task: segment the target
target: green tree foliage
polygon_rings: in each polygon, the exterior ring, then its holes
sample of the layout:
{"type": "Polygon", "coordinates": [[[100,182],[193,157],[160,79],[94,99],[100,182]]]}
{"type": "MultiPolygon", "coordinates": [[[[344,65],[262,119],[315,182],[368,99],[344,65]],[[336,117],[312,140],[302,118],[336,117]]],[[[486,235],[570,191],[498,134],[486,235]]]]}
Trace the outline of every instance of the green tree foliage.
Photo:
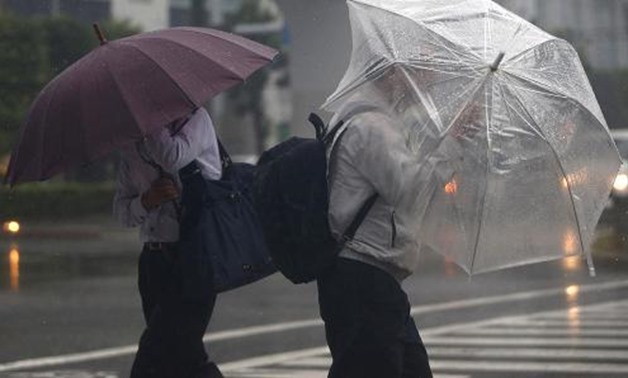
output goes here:
{"type": "Polygon", "coordinates": [[[86,26],[71,18],[62,16],[54,18],[44,18],[40,19],[42,29],[45,33],[46,37],[46,43],[49,48],[49,57],[50,69],[48,73],[49,78],[54,77],[80,58],[94,46],[94,36],[87,33],[86,26]]]}
{"type": "Polygon", "coordinates": [[[46,35],[43,29],[39,27],[32,21],[11,16],[5,13],[0,13],[0,75],[0,155],[12,145],[12,135],[22,121],[30,104],[38,92],[48,79],[50,67],[49,48],[46,43],[46,35]]]}
{"type": "MultiPolygon", "coordinates": [[[[13,143],[15,133],[24,120],[30,105],[36,97],[37,93],[54,77],[99,44],[91,26],[82,24],[70,18],[64,17],[43,17],[29,18],[17,16],[0,10],[0,81],[0,157],[8,152],[13,143]]],[[[139,29],[126,22],[106,21],[101,26],[110,40],[138,33],[139,29]]]]}

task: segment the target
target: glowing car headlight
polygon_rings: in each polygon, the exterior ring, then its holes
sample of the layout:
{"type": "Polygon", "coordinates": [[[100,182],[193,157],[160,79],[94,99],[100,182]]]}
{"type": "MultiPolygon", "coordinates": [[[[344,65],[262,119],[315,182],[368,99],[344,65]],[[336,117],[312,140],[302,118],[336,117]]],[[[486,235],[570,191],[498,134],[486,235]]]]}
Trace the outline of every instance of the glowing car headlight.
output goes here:
{"type": "Polygon", "coordinates": [[[628,175],[623,173],[617,175],[613,186],[616,191],[624,191],[628,189],[628,175]]]}

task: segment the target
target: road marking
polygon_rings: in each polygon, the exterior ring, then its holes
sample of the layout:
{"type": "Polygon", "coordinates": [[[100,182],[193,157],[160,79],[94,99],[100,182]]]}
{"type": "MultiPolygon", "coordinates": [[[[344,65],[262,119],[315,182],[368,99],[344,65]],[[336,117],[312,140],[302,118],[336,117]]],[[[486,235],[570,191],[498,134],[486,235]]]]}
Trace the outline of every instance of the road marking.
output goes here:
{"type": "MultiPolygon", "coordinates": [[[[561,319],[547,319],[517,320],[507,326],[525,327],[526,326],[536,326],[551,327],[570,326],[573,321],[566,318],[561,319]]],[[[598,320],[587,321],[588,327],[597,327],[628,328],[628,320],[621,321],[617,320],[612,321],[598,320]]],[[[586,319],[579,318],[580,323],[586,319]]]]}
{"type": "MultiPolygon", "coordinates": [[[[120,357],[134,354],[137,349],[137,345],[130,345],[87,352],[40,358],[27,359],[0,364],[0,372],[11,371],[52,366],[60,366],[71,363],[93,361],[120,357]]],[[[414,315],[444,311],[459,310],[473,307],[544,298],[564,294],[564,288],[547,289],[478,298],[425,305],[412,307],[411,312],[414,315]]],[[[207,342],[235,339],[319,326],[323,324],[319,318],[300,321],[278,323],[261,326],[246,327],[238,329],[206,334],[203,340],[207,342]]],[[[579,290],[581,294],[586,293],[625,288],[628,287],[628,280],[596,284],[582,285],[579,290]]],[[[448,329],[441,327],[437,330],[448,329]]]]}
{"type": "MultiPolygon", "coordinates": [[[[283,369],[257,369],[254,371],[244,371],[240,372],[236,375],[229,375],[228,378],[327,378],[327,370],[317,370],[311,369],[307,370],[283,369]]],[[[434,378],[471,378],[467,375],[438,374],[434,374],[434,378]]]]}
{"type": "Polygon", "coordinates": [[[311,320],[298,321],[279,323],[261,326],[256,326],[207,334],[203,338],[203,342],[211,342],[235,339],[272,333],[283,332],[298,329],[320,326],[324,324],[322,320],[318,319],[313,319],[311,320]]]}
{"type": "MultiPolygon", "coordinates": [[[[453,301],[430,305],[413,307],[410,312],[415,315],[440,311],[457,310],[471,307],[519,301],[525,301],[533,299],[537,299],[559,295],[564,295],[566,289],[562,287],[560,288],[539,290],[526,292],[492,296],[457,301],[453,301]]],[[[598,284],[583,285],[579,287],[579,294],[598,291],[618,289],[628,287],[628,281],[617,281],[598,284]]]]}
{"type": "Polygon", "coordinates": [[[23,373],[11,373],[7,378],[119,378],[117,373],[111,372],[94,372],[71,370],[66,370],[62,371],[39,372],[23,373]]]}
{"type": "MultiPolygon", "coordinates": [[[[465,332],[469,330],[479,334],[484,330],[503,329],[510,324],[526,320],[569,315],[570,310],[562,309],[523,315],[509,316],[473,322],[461,323],[427,329],[421,332],[430,356],[430,362],[436,377],[445,377],[441,374],[480,372],[545,372],[589,374],[619,374],[628,373],[628,352],[617,347],[628,347],[628,341],[612,339],[616,334],[608,334],[609,339],[597,338],[581,338],[577,334],[573,337],[525,338],[492,338],[486,339],[460,336],[468,336],[465,332]],[[504,348],[484,347],[492,344],[504,345],[504,348]],[[596,348],[601,345],[616,347],[614,349],[596,348]],[[526,344],[538,345],[542,348],[529,348],[526,344]],[[586,348],[586,346],[597,346],[594,348],[586,348]],[[453,345],[445,348],[441,345],[453,345]]],[[[261,378],[267,375],[255,375],[259,371],[263,372],[292,368],[302,374],[294,377],[309,377],[324,378],[326,371],[331,364],[329,353],[325,348],[311,348],[286,357],[279,354],[259,357],[221,366],[230,378],[261,378]]],[[[625,310],[628,300],[620,302],[609,302],[576,308],[578,313],[603,313],[608,312],[628,318],[628,314],[625,310]]]]}
{"type": "Polygon", "coordinates": [[[220,370],[226,372],[255,367],[278,364],[297,359],[313,357],[328,354],[330,350],[326,347],[320,347],[301,350],[297,351],[280,353],[246,359],[240,361],[223,364],[220,365],[220,370]]]}
{"type": "Polygon", "coordinates": [[[628,373],[628,364],[596,363],[565,363],[549,362],[545,363],[531,362],[507,361],[490,361],[480,362],[460,360],[429,360],[433,370],[460,371],[467,373],[470,371],[495,372],[527,372],[525,373],[537,372],[589,374],[595,373],[600,374],[611,374],[628,373]]]}
{"type": "Polygon", "coordinates": [[[531,358],[544,360],[549,359],[554,359],[593,360],[615,360],[628,361],[628,354],[626,350],[608,349],[576,349],[554,348],[515,348],[511,349],[497,348],[484,348],[480,349],[473,347],[438,347],[430,346],[429,351],[430,358],[447,357],[482,358],[513,358],[518,359],[531,358]]]}
{"type": "Polygon", "coordinates": [[[508,328],[504,327],[490,328],[480,328],[464,330],[458,332],[465,335],[493,335],[516,336],[529,336],[533,335],[556,336],[624,336],[628,336],[628,330],[606,329],[582,329],[565,326],[567,327],[557,329],[539,328],[508,328]]]}
{"type": "Polygon", "coordinates": [[[328,368],[331,364],[332,360],[330,356],[323,356],[306,358],[301,360],[296,360],[284,362],[281,366],[302,366],[323,368],[328,368]]]}
{"type": "Polygon", "coordinates": [[[425,344],[443,346],[450,345],[473,346],[554,346],[577,347],[601,347],[616,348],[623,347],[628,348],[628,340],[601,339],[597,338],[575,338],[571,337],[559,338],[527,338],[523,337],[511,338],[467,337],[432,337],[428,338],[423,338],[425,344]]]}

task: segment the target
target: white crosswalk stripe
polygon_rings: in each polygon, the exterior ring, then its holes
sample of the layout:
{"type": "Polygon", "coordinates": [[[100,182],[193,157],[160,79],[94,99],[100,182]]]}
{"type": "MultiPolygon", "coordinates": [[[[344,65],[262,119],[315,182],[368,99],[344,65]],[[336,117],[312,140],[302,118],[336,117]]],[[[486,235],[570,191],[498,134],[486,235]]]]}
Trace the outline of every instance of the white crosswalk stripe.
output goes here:
{"type": "MultiPolygon", "coordinates": [[[[628,377],[628,300],[561,310],[448,325],[423,330],[422,334],[428,350],[435,378],[465,378],[480,377],[484,374],[503,376],[520,376],[543,373],[556,374],[561,377],[573,375],[603,377],[628,377]]],[[[325,378],[331,362],[328,349],[324,347],[307,349],[257,357],[220,365],[228,378],[325,378]]],[[[7,378],[120,378],[118,372],[67,370],[43,372],[17,372],[7,374],[7,378]]],[[[269,327],[260,327],[260,333],[269,327]]]]}
{"type": "MultiPolygon", "coordinates": [[[[608,374],[628,375],[628,301],[623,301],[520,316],[506,317],[493,320],[423,330],[424,340],[430,355],[431,364],[437,378],[468,378],[486,373],[514,374],[519,373],[591,374],[599,377],[608,374]]],[[[295,352],[290,356],[272,355],[267,360],[259,358],[240,367],[227,368],[229,378],[324,378],[331,363],[330,355],[324,347],[295,352]]]]}

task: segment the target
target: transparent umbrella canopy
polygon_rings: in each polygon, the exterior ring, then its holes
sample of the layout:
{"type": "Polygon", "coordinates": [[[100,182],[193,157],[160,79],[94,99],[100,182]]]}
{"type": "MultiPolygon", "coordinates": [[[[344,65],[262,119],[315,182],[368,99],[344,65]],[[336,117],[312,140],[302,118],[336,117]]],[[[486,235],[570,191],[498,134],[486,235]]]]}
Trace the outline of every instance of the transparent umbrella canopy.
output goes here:
{"type": "Polygon", "coordinates": [[[585,256],[594,275],[590,247],[597,223],[606,203],[620,160],[606,123],[576,51],[569,43],[551,35],[490,0],[348,0],[353,36],[353,50],[349,67],[338,87],[322,107],[338,114],[365,102],[381,107],[394,117],[395,123],[407,140],[408,147],[420,162],[431,156],[447,135],[471,125],[480,132],[462,141],[463,161],[451,181],[439,183],[432,192],[410,187],[415,193],[416,238],[423,244],[453,260],[470,274],[578,255],[585,256]]]}

